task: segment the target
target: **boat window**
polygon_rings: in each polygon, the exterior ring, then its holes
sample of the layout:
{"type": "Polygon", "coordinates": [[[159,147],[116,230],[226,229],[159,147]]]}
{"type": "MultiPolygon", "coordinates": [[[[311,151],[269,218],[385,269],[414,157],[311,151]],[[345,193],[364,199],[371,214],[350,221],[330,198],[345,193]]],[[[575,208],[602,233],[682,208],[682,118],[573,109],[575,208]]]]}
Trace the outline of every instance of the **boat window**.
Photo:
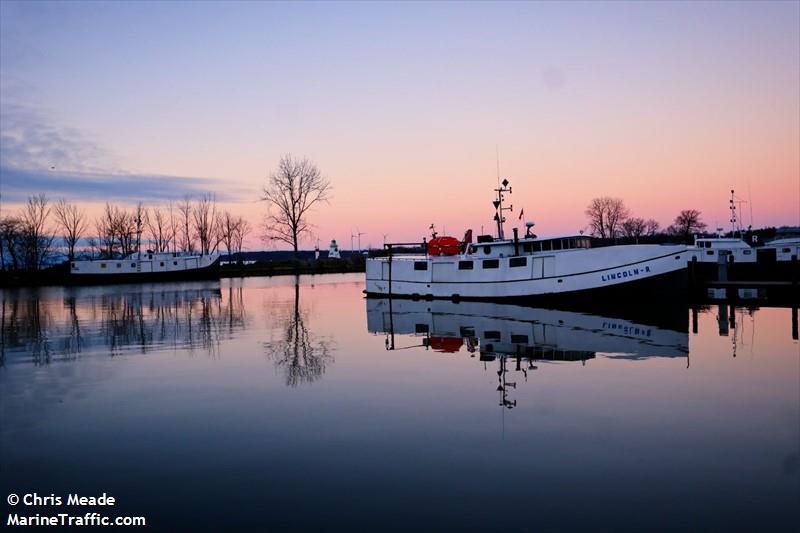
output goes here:
{"type": "Polygon", "coordinates": [[[529,243],[523,243],[523,252],[530,253],[532,250],[532,244],[528,242],[529,243]]]}
{"type": "Polygon", "coordinates": [[[73,263],[75,262],[71,263],[71,267],[74,268],[75,268],[75,263],[73,263]]]}
{"type": "Polygon", "coordinates": [[[473,261],[459,261],[459,267],[458,265],[459,270],[472,270],[473,268],[473,261]]]}
{"type": "Polygon", "coordinates": [[[714,251],[713,250],[709,250],[705,252],[707,253],[705,254],[710,255],[714,255],[714,251]]]}
{"type": "Polygon", "coordinates": [[[132,262],[131,265],[132,268],[135,268],[136,267],[136,263],[134,262],[132,262]]]}
{"type": "Polygon", "coordinates": [[[121,266],[121,263],[116,263],[116,267],[119,268],[121,268],[122,264],[121,266]]]}
{"type": "Polygon", "coordinates": [[[101,268],[107,268],[107,264],[105,263],[101,263],[101,268]]]}
{"type": "Polygon", "coordinates": [[[499,260],[495,259],[486,259],[488,260],[483,260],[482,265],[484,269],[492,269],[499,268],[499,260]]]}
{"type": "Polygon", "coordinates": [[[542,243],[542,250],[545,251],[550,251],[552,248],[552,241],[545,241],[543,242],[542,243]]]}
{"type": "Polygon", "coordinates": [[[160,266],[163,267],[165,266],[165,264],[162,260],[162,262],[160,262],[160,266]]]}
{"type": "Polygon", "coordinates": [[[562,241],[560,240],[554,240],[553,243],[553,250],[561,250],[562,248],[562,241]]]}
{"type": "Polygon", "coordinates": [[[418,323],[420,324],[415,324],[415,333],[427,333],[429,330],[429,326],[426,324],[418,323]]]}
{"type": "Polygon", "coordinates": [[[424,261],[418,261],[414,263],[414,270],[419,271],[424,271],[428,269],[428,263],[424,261]]]}
{"type": "Polygon", "coordinates": [[[516,335],[512,334],[511,337],[511,342],[515,344],[527,344],[528,342],[528,336],[526,335],[516,335]]]}
{"type": "Polygon", "coordinates": [[[532,247],[534,252],[538,252],[542,251],[542,247],[541,242],[537,241],[533,243],[533,247],[532,247]]]}
{"type": "Polygon", "coordinates": [[[789,248],[783,248],[782,251],[784,253],[788,253],[792,250],[789,248]]]}
{"type": "Polygon", "coordinates": [[[746,255],[750,255],[752,252],[752,250],[743,250],[743,254],[746,255]]]}
{"type": "Polygon", "coordinates": [[[523,267],[527,265],[527,258],[525,257],[514,257],[509,259],[509,266],[512,267],[523,267]]]}
{"type": "Polygon", "coordinates": [[[491,253],[491,247],[487,245],[483,247],[484,254],[488,255],[489,254],[491,253]]]}
{"type": "Polygon", "coordinates": [[[484,334],[484,338],[488,340],[492,340],[499,341],[501,340],[501,333],[498,331],[485,331],[484,334]]]}
{"type": "Polygon", "coordinates": [[[573,238],[569,239],[569,248],[573,249],[578,247],[577,242],[577,240],[573,238]]]}
{"type": "Polygon", "coordinates": [[[173,261],[173,265],[176,266],[178,265],[178,262],[177,261],[173,261]]]}
{"type": "Polygon", "coordinates": [[[151,259],[152,261],[152,254],[148,254],[148,259],[151,259]]]}

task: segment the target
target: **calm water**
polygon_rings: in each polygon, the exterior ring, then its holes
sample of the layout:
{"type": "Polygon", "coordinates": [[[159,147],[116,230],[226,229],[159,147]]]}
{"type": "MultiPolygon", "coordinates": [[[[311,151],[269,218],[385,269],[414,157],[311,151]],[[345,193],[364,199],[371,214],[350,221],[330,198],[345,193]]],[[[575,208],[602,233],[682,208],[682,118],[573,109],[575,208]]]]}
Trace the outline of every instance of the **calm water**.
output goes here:
{"type": "MultiPolygon", "coordinates": [[[[699,311],[694,322],[689,311],[657,320],[603,316],[502,305],[434,302],[364,301],[361,274],[310,278],[256,278],[209,283],[2,291],[2,365],[0,369],[2,494],[111,494],[120,502],[111,514],[143,515],[158,528],[298,530],[487,530],[644,529],[791,530],[797,528],[800,496],[800,345],[792,337],[792,310],[710,307],[699,311]]],[[[19,508],[20,512],[49,514],[46,509],[19,508]]]]}

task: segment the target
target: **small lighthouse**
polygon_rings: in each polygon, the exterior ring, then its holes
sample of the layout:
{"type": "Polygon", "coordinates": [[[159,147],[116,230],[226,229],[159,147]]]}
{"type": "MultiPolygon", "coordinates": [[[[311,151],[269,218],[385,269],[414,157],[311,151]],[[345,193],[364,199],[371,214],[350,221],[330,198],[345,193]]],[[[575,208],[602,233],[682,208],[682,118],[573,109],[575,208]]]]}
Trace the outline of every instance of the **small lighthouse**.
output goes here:
{"type": "Polygon", "coordinates": [[[339,259],[341,258],[338,246],[335,239],[332,239],[329,247],[328,258],[331,259],[339,259]]]}

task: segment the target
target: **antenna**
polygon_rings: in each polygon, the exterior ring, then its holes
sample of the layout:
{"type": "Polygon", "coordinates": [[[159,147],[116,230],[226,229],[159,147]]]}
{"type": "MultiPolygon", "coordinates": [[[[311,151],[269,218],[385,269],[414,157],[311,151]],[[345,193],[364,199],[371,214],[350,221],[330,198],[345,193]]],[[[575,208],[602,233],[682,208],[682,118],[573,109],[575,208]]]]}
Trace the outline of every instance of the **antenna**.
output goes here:
{"type": "Polygon", "coordinates": [[[500,183],[500,175],[499,154],[499,148],[497,144],[496,145],[496,174],[498,187],[499,189],[500,183]]]}

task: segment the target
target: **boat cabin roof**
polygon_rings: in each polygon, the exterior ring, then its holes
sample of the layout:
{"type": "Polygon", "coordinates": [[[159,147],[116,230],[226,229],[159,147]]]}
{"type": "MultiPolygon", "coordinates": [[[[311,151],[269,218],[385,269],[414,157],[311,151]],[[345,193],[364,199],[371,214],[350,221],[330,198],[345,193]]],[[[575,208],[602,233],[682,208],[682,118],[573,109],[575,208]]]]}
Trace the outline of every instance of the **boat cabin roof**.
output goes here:
{"type": "Polygon", "coordinates": [[[695,241],[695,245],[699,248],[722,248],[726,249],[737,248],[751,248],[748,244],[742,240],[737,238],[727,238],[715,237],[713,238],[697,238],[695,241]]]}
{"type": "MultiPolygon", "coordinates": [[[[556,250],[562,250],[591,247],[591,237],[584,235],[567,235],[569,236],[550,237],[546,238],[530,237],[519,238],[517,245],[522,253],[527,253],[556,250]]],[[[484,242],[471,244],[474,250],[487,253],[491,252],[492,248],[501,247],[513,247],[516,243],[512,240],[504,239],[491,242],[484,242]]]]}

